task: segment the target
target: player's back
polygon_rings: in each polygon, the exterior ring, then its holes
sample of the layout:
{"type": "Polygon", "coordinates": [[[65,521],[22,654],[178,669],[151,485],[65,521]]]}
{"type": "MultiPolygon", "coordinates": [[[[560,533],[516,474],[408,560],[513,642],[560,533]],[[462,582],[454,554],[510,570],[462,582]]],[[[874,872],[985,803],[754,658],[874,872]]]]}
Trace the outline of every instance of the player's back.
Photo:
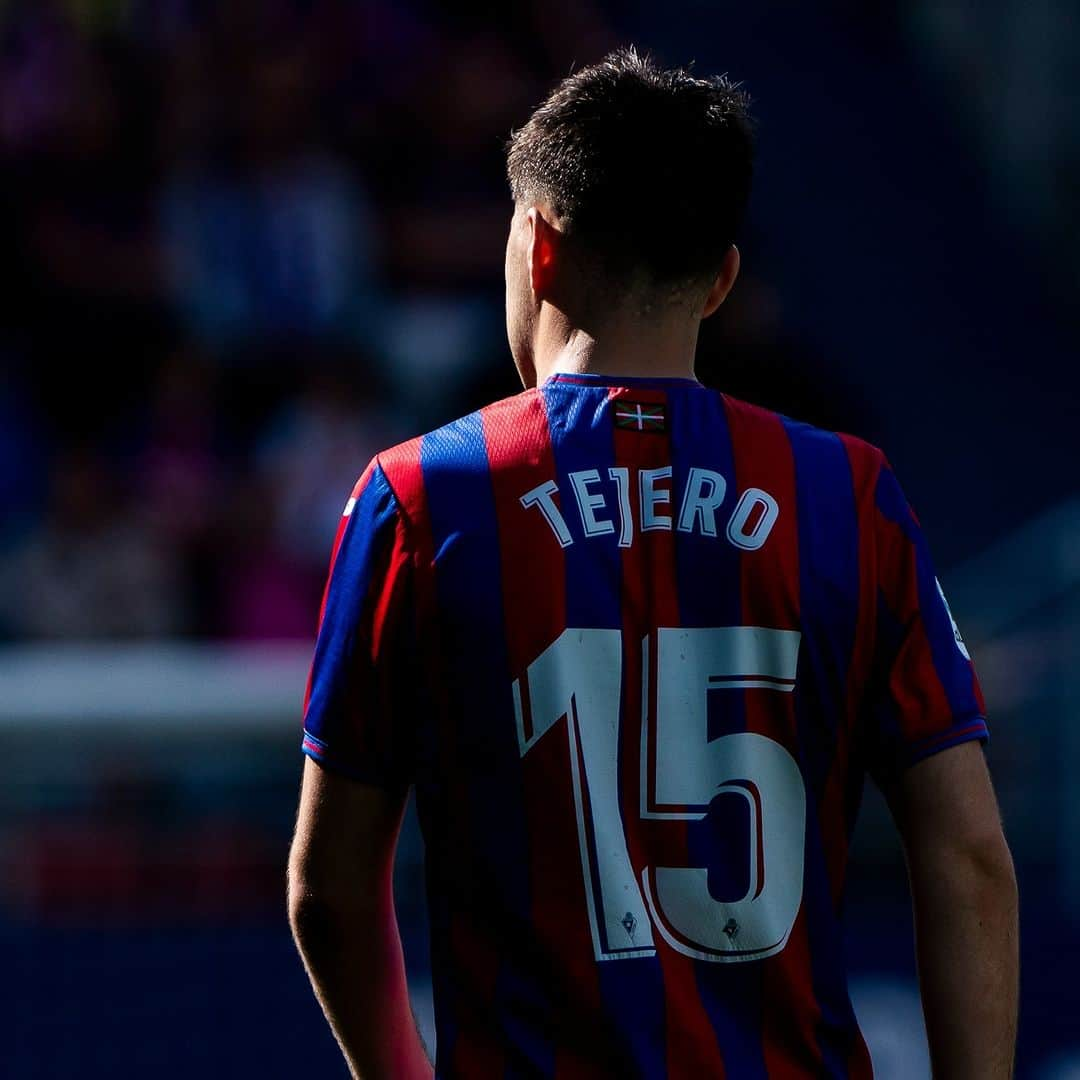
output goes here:
{"type": "MultiPolygon", "coordinates": [[[[364,778],[415,782],[426,849],[440,1076],[862,1077],[872,1070],[847,994],[839,906],[849,837],[866,768],[889,772],[946,745],[985,734],[974,676],[948,621],[917,526],[881,453],[858,439],[827,433],[706,389],[692,380],[561,376],[379,456],[357,488],[386,585],[371,597],[373,653],[394,654],[380,669],[399,703],[350,746],[364,778]],[[904,698],[913,683],[921,685],[917,705],[904,698]]],[[[322,730],[308,749],[320,756],[329,744],[322,730]]]]}

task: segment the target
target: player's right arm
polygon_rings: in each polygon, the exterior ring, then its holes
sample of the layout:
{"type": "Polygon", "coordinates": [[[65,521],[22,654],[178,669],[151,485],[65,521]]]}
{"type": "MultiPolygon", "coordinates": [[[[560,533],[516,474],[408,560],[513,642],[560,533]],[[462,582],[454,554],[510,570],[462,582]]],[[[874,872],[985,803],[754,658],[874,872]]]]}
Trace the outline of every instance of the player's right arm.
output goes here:
{"type": "Polygon", "coordinates": [[[934,1076],[939,1080],[1005,1080],[1012,1076],[1017,1020],[1018,978],[1017,884],[982,748],[987,735],[985,708],[975,671],[936,577],[924,535],[886,460],[882,456],[869,509],[874,543],[875,634],[874,663],[865,735],[870,766],[887,798],[904,844],[913,900],[919,977],[934,1076]]]}
{"type": "Polygon", "coordinates": [[[1018,1009],[1018,895],[1015,875],[982,749],[976,743],[967,743],[932,756],[905,771],[886,793],[904,844],[912,892],[919,976],[934,1077],[938,1080],[1005,1080],[1012,1076],[1018,1009]]]}

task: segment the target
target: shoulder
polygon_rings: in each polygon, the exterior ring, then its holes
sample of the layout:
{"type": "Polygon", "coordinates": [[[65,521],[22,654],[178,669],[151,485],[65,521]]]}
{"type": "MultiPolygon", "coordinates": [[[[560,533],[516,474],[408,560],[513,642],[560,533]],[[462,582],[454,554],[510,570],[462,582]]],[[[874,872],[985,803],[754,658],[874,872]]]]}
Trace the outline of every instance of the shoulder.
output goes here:
{"type": "Polygon", "coordinates": [[[848,467],[857,497],[872,495],[882,470],[892,470],[883,450],[870,442],[850,433],[829,430],[723,393],[721,397],[729,417],[751,435],[760,432],[762,438],[782,427],[790,446],[797,469],[800,465],[811,470],[821,463],[829,461],[848,467]]]}
{"type": "Polygon", "coordinates": [[[442,480],[476,473],[478,466],[492,468],[491,451],[497,448],[501,453],[508,445],[527,446],[533,426],[544,422],[544,409],[541,395],[535,388],[493,403],[421,435],[386,449],[378,453],[367,468],[382,474],[406,516],[418,512],[425,498],[425,487],[435,478],[442,480]]]}

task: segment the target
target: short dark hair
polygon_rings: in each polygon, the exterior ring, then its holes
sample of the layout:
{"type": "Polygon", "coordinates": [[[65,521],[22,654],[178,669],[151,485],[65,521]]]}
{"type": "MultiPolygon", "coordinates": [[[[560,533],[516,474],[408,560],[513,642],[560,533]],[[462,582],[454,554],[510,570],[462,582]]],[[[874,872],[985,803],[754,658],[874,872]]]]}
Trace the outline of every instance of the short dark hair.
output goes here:
{"type": "Polygon", "coordinates": [[[506,167],[514,200],[548,201],[566,232],[619,276],[641,274],[657,284],[711,277],[719,268],[744,216],[751,183],[753,148],[748,96],[726,76],[698,78],[685,68],[665,69],[628,46],[566,77],[510,138],[506,167]]]}

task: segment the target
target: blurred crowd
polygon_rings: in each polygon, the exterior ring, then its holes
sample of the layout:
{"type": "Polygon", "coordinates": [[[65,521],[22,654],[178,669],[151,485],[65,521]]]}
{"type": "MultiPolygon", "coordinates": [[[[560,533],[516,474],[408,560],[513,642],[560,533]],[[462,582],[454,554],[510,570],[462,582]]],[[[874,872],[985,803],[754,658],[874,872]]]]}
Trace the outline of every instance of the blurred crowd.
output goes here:
{"type": "MultiPolygon", "coordinates": [[[[38,0],[0,5],[0,372],[0,636],[12,639],[180,635],[237,639],[310,638],[334,526],[353,481],[374,451],[518,388],[503,339],[501,270],[510,203],[503,172],[504,141],[555,78],[618,43],[602,9],[582,0],[541,0],[495,7],[424,0],[322,0],[301,4],[278,0],[38,0]]],[[[839,427],[844,421],[843,397],[791,376],[800,369],[799,348],[785,338],[771,290],[749,274],[705,351],[724,351],[728,389],[753,397],[755,386],[785,386],[792,412],[839,427]]]]}

